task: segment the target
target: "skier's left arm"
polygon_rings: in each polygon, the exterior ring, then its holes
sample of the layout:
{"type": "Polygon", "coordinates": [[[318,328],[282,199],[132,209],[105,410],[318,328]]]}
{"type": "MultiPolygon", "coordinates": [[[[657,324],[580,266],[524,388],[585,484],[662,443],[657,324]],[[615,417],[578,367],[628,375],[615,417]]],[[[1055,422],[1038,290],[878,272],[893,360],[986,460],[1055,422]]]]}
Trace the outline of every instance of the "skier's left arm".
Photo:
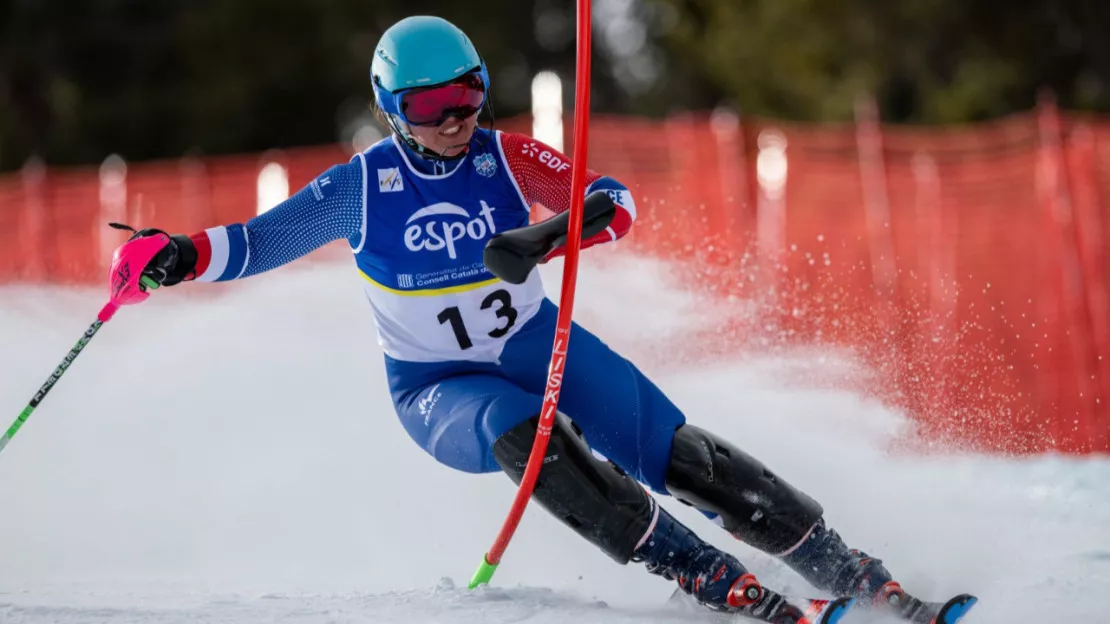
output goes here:
{"type": "MultiPolygon", "coordinates": [[[[501,133],[500,139],[512,177],[525,203],[529,205],[540,204],[556,214],[569,210],[571,203],[571,160],[559,151],[526,135],[511,133],[501,133]]],[[[582,241],[582,249],[601,243],[615,241],[627,234],[636,218],[636,207],[631,193],[627,187],[612,177],[602,175],[591,169],[586,170],[586,195],[600,190],[608,193],[616,206],[616,213],[608,229],[582,241]]],[[[560,246],[547,255],[548,259],[564,255],[565,249],[560,246]]]]}

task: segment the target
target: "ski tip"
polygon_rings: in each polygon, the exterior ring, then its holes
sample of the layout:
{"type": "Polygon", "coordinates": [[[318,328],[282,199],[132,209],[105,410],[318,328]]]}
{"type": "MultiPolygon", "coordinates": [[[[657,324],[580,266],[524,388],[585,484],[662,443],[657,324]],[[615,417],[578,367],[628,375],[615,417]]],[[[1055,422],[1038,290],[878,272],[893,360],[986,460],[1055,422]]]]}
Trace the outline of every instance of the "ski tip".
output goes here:
{"type": "Polygon", "coordinates": [[[818,620],[818,624],[837,624],[847,613],[855,603],[855,598],[845,597],[847,598],[840,598],[829,603],[822,615],[818,620]]]}
{"type": "Polygon", "coordinates": [[[949,600],[940,611],[934,620],[935,624],[955,624],[961,621],[964,616],[977,604],[978,598],[968,594],[961,594],[949,600]]]}

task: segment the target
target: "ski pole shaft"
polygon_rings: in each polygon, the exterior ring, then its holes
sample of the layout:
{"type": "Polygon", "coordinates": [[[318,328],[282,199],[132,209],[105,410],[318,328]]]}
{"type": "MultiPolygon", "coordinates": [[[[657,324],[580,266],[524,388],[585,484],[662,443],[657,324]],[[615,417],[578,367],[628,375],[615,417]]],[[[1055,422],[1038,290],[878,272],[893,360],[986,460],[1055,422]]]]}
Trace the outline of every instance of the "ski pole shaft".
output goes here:
{"type": "Polygon", "coordinates": [[[19,430],[55,385],[100,329],[104,322],[98,318],[88,329],[76,344],[67,354],[63,360],[53,372],[14,422],[0,438],[0,451],[2,451],[11,439],[19,430]]]}
{"type": "MultiPolygon", "coordinates": [[[[9,428],[0,438],[0,453],[4,449],[52,389],[105,323],[111,319],[119,308],[119,304],[113,301],[105,305],[98,315],[97,320],[92,323],[73,348],[69,352],[9,428]]],[[[148,289],[156,289],[159,285],[144,275],[139,281],[148,289]]]]}

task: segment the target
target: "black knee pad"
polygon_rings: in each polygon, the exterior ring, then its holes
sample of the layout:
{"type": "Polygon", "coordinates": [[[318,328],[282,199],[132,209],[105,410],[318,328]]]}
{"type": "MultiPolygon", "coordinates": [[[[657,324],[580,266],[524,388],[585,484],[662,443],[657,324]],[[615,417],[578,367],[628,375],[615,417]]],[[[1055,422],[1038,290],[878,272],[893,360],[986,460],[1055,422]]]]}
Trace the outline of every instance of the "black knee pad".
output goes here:
{"type": "MultiPolygon", "coordinates": [[[[639,541],[649,528],[654,510],[654,502],[641,485],[612,464],[596,458],[565,416],[558,414],[556,419],[533,496],[539,504],[622,565],[628,563],[639,541]]],[[[501,436],[494,444],[493,451],[496,461],[514,482],[519,484],[523,476],[534,440],[539,417],[534,417],[501,436]]]]}
{"type": "Polygon", "coordinates": [[[677,429],[666,480],[667,489],[674,497],[687,504],[719,515],[726,530],[743,541],[769,554],[782,554],[798,544],[822,516],[823,510],[819,503],[778,477],[762,464],[733,445],[709,432],[688,424],[677,429]]]}

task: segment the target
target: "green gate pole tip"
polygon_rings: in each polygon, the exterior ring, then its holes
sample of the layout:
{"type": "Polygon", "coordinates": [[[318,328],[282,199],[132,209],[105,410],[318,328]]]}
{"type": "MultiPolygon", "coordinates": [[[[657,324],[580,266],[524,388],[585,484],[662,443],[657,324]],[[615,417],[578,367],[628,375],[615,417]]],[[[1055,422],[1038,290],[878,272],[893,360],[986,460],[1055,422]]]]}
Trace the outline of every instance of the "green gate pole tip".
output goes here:
{"type": "Polygon", "coordinates": [[[484,555],[481,564],[474,574],[469,584],[468,589],[472,590],[481,585],[488,584],[496,570],[499,564],[490,564],[484,555]]]}

